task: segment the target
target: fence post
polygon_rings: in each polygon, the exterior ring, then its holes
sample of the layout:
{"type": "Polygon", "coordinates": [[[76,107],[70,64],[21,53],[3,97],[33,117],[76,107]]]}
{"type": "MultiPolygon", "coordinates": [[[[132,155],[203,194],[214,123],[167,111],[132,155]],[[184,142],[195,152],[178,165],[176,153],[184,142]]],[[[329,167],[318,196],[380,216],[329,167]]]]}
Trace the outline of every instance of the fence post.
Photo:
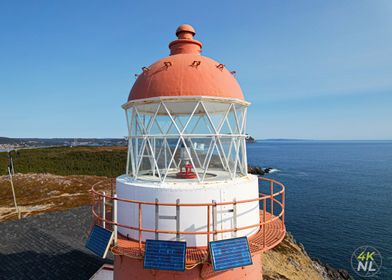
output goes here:
{"type": "Polygon", "coordinates": [[[237,237],[237,206],[236,199],[233,199],[233,219],[234,231],[232,232],[232,236],[235,237],[237,237]]]}
{"type": "Polygon", "coordinates": [[[176,236],[176,240],[179,241],[180,239],[180,233],[179,235],[180,227],[180,207],[179,202],[180,204],[180,199],[177,199],[176,202],[176,233],[177,231],[176,236]]]}
{"type": "Polygon", "coordinates": [[[217,208],[216,201],[214,200],[212,200],[213,206],[212,210],[213,216],[213,240],[216,241],[217,239],[217,232],[216,234],[217,228],[217,208]]]}
{"type": "Polygon", "coordinates": [[[273,197],[274,191],[274,185],[273,181],[270,181],[270,207],[271,215],[274,216],[274,195],[273,197]]]}
{"type": "Polygon", "coordinates": [[[207,243],[211,242],[210,241],[210,220],[211,208],[209,204],[207,207],[207,234],[208,232],[207,239],[207,243]]]}
{"type": "Polygon", "coordinates": [[[117,245],[117,240],[118,236],[117,229],[117,194],[114,194],[113,197],[113,208],[112,212],[113,216],[113,220],[114,224],[113,223],[114,239],[114,245],[117,245]]]}
{"type": "Polygon", "coordinates": [[[155,231],[156,229],[155,236],[155,240],[158,240],[159,238],[159,233],[157,231],[159,228],[159,201],[156,197],[155,202],[155,231]]]}
{"type": "Polygon", "coordinates": [[[139,221],[138,225],[139,233],[138,242],[139,240],[139,248],[141,251],[142,230],[141,231],[142,227],[142,205],[139,201],[138,205],[138,209],[139,221]]]}
{"type": "Polygon", "coordinates": [[[263,250],[266,246],[266,197],[264,197],[263,204],[263,250]]]}
{"type": "Polygon", "coordinates": [[[100,222],[102,222],[101,215],[101,208],[102,204],[101,200],[102,198],[100,194],[99,193],[98,191],[98,199],[97,208],[97,212],[96,212],[98,217],[97,218],[97,224],[99,225],[103,224],[100,222]]]}
{"type": "Polygon", "coordinates": [[[102,223],[102,227],[105,228],[106,228],[106,221],[105,223],[106,217],[106,196],[105,198],[106,193],[104,192],[102,192],[102,216],[103,218],[102,223]]]}
{"type": "Polygon", "coordinates": [[[285,190],[283,190],[282,195],[282,203],[283,207],[281,208],[283,208],[282,219],[282,230],[284,229],[285,217],[285,190]]]}

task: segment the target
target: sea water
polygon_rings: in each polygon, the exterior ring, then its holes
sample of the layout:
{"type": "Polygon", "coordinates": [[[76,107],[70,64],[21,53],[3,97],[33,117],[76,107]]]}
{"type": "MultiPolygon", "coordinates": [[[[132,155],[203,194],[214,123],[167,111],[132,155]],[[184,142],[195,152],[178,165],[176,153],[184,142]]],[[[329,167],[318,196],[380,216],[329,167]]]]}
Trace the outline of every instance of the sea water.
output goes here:
{"type": "Polygon", "coordinates": [[[265,176],[278,180],[286,186],[286,224],[287,228],[299,242],[303,243],[310,255],[337,268],[344,268],[353,276],[359,279],[352,268],[351,263],[351,256],[355,249],[364,245],[370,245],[379,250],[383,258],[382,268],[375,279],[392,279],[392,141],[259,141],[247,145],[248,161],[251,165],[257,165],[263,167],[270,167],[280,170],[265,176]]]}

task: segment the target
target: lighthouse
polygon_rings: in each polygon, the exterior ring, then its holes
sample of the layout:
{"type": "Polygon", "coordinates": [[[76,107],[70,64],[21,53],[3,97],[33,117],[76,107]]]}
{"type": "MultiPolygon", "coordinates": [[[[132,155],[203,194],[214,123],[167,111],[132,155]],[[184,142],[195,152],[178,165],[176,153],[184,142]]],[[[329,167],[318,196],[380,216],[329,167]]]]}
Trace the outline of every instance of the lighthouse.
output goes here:
{"type": "Polygon", "coordinates": [[[114,234],[107,248],[114,254],[113,279],[262,279],[262,265],[261,254],[279,244],[285,235],[284,214],[284,186],[279,182],[249,174],[247,169],[246,132],[247,109],[251,105],[246,100],[234,74],[225,64],[201,55],[202,43],[194,38],[196,33],[192,26],[185,24],[178,27],[175,33],[177,38],[169,44],[170,55],[142,68],[131,90],[127,102],[121,106],[125,110],[128,130],[128,147],[126,173],[116,179],[115,192],[109,195],[92,189],[95,201],[93,209],[94,220],[97,226],[114,234]]]}

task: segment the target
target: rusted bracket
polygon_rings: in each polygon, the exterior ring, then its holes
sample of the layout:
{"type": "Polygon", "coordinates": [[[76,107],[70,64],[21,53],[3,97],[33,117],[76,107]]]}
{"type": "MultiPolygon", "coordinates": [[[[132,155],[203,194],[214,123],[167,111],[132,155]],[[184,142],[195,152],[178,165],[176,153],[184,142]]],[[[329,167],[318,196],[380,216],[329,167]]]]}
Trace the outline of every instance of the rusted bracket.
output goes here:
{"type": "Polygon", "coordinates": [[[165,60],[164,65],[166,67],[166,71],[171,65],[172,67],[172,63],[170,61],[166,61],[165,60]]]}
{"type": "Polygon", "coordinates": [[[220,70],[222,71],[223,70],[225,65],[223,64],[218,64],[216,67],[220,70]]]}
{"type": "Polygon", "coordinates": [[[194,60],[190,66],[193,67],[197,68],[201,63],[201,61],[199,61],[195,60],[195,62],[194,60]]]}

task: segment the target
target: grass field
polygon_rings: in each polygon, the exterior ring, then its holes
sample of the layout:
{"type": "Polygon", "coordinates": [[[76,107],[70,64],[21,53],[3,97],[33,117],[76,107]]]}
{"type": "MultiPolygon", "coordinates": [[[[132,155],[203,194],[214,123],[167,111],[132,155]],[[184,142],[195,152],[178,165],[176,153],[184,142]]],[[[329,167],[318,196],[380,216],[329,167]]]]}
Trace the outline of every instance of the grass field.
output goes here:
{"type": "MultiPolygon", "coordinates": [[[[55,147],[53,148],[22,149],[12,153],[14,164],[14,169],[15,173],[48,173],[65,176],[70,175],[90,175],[97,176],[116,177],[125,173],[127,152],[125,147],[55,147]]],[[[6,152],[0,152],[0,175],[7,175],[7,163],[8,161],[6,152]]]]}

